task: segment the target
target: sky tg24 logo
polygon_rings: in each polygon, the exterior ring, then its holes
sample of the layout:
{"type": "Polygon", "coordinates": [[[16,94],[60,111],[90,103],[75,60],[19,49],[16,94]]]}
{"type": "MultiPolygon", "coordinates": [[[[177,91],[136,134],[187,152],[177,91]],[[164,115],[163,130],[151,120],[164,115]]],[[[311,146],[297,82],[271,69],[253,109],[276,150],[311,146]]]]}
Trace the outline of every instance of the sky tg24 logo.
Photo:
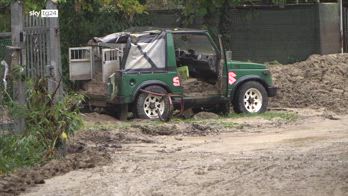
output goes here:
{"type": "Polygon", "coordinates": [[[42,18],[49,17],[58,17],[58,10],[56,9],[42,9],[41,11],[37,11],[33,10],[29,12],[29,15],[32,16],[39,17],[41,16],[42,18]]]}

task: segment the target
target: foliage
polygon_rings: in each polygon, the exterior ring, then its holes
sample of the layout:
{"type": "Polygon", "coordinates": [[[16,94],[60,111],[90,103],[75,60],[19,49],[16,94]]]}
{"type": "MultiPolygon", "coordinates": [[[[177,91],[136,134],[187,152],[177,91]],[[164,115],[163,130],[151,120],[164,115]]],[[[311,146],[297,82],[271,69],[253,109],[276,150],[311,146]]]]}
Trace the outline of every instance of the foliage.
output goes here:
{"type": "Polygon", "coordinates": [[[29,84],[29,90],[27,92],[27,114],[25,118],[26,120],[27,132],[26,134],[35,136],[45,147],[48,151],[48,156],[50,156],[57,146],[59,139],[63,132],[71,135],[82,126],[82,122],[79,116],[79,112],[78,107],[83,99],[82,95],[74,94],[68,95],[56,102],[54,101],[55,93],[50,94],[46,89],[47,80],[43,79],[39,79],[29,84]]]}
{"type": "MultiPolygon", "coordinates": [[[[146,13],[146,8],[141,0],[81,0],[57,0],[58,4],[66,8],[72,8],[74,13],[100,13],[100,12],[121,14],[127,16],[126,21],[130,20],[131,21],[134,19],[135,15],[140,14],[146,13]],[[63,5],[69,5],[70,7],[65,6],[63,5]]],[[[10,5],[13,0],[0,0],[0,32],[5,31],[10,31],[10,5]]],[[[39,10],[44,9],[46,4],[47,0],[25,0],[24,3],[25,12],[32,10],[39,10]]]]}
{"type": "Polygon", "coordinates": [[[31,135],[27,136],[11,134],[6,135],[2,135],[0,138],[0,174],[8,172],[20,167],[27,166],[32,166],[42,161],[44,156],[45,152],[44,146],[37,140],[37,138],[31,135]]]}
{"type": "Polygon", "coordinates": [[[179,4],[183,5],[183,14],[185,21],[186,24],[192,24],[195,18],[200,17],[204,17],[209,18],[207,17],[212,17],[215,15],[219,15],[220,12],[221,14],[221,9],[225,6],[229,5],[230,4],[234,4],[234,5],[238,4],[242,1],[240,0],[177,0],[179,4]]]}
{"type": "MultiPolygon", "coordinates": [[[[34,80],[28,80],[27,82],[26,105],[21,105],[16,103],[9,97],[3,100],[7,100],[4,104],[13,118],[23,118],[26,123],[26,129],[24,133],[17,135],[8,134],[0,137],[0,173],[13,170],[18,167],[29,166],[51,158],[55,156],[58,148],[65,142],[61,137],[63,133],[71,135],[82,126],[82,121],[80,118],[78,108],[83,99],[82,95],[74,94],[69,94],[58,100],[54,99],[56,91],[52,93],[47,92],[47,79],[36,79],[34,80]]],[[[5,91],[4,95],[8,95],[5,91]]]]}
{"type": "Polygon", "coordinates": [[[116,1],[112,0],[101,0],[102,8],[110,11],[114,11],[118,12],[121,11],[127,15],[130,16],[134,16],[134,14],[141,14],[145,12],[145,6],[140,3],[139,0],[120,0],[116,1]]]}
{"type": "Polygon", "coordinates": [[[141,4],[142,3],[138,0],[102,0],[97,1],[83,0],[74,0],[68,1],[64,0],[60,0],[60,4],[62,5],[67,4],[73,4],[73,6],[76,12],[90,12],[94,11],[103,12],[103,11],[108,12],[113,12],[122,13],[130,17],[132,17],[136,14],[141,14],[145,12],[145,6],[141,4]],[[98,10],[95,9],[97,8],[98,10]]]}
{"type": "Polygon", "coordinates": [[[287,122],[291,122],[296,120],[298,119],[298,115],[296,113],[292,112],[274,111],[268,111],[268,112],[257,114],[259,113],[253,114],[242,114],[230,113],[228,116],[228,118],[232,118],[249,117],[259,117],[263,118],[267,120],[273,120],[278,119],[283,120],[287,122]]]}
{"type": "Polygon", "coordinates": [[[6,32],[10,31],[10,8],[9,10],[11,0],[0,0],[0,32],[6,32]]]}
{"type": "MultiPolygon", "coordinates": [[[[78,105],[84,98],[80,95],[72,93],[57,101],[53,100],[54,94],[48,93],[46,86],[47,82],[46,79],[29,80],[26,95],[27,105],[20,105],[12,101],[11,96],[7,96],[1,101],[6,101],[5,105],[13,117],[24,118],[26,122],[26,130],[24,134],[18,135],[11,135],[1,136],[0,141],[0,173],[12,170],[18,167],[29,166],[52,157],[63,140],[59,139],[63,132],[71,134],[78,129],[82,124],[79,114],[78,105]]],[[[100,36],[117,31],[121,31],[133,25],[144,22],[144,17],[137,17],[138,14],[146,13],[145,8],[139,0],[101,0],[97,1],[83,0],[58,0],[61,44],[62,51],[63,75],[68,77],[68,63],[67,59],[68,53],[68,47],[77,46],[87,43],[88,40],[95,36],[100,36]]],[[[39,10],[45,7],[46,0],[25,0],[25,11],[32,10],[39,10]]],[[[15,69],[11,70],[11,79],[25,79],[20,75],[16,74],[20,67],[14,66],[15,69]]],[[[6,12],[1,12],[0,17],[5,16],[9,19],[9,6],[6,6],[6,12]]],[[[9,4],[12,0],[0,0],[0,10],[7,2],[9,4]]],[[[9,31],[7,24],[6,31],[9,31]]],[[[0,28],[3,23],[1,21],[0,28]]]]}

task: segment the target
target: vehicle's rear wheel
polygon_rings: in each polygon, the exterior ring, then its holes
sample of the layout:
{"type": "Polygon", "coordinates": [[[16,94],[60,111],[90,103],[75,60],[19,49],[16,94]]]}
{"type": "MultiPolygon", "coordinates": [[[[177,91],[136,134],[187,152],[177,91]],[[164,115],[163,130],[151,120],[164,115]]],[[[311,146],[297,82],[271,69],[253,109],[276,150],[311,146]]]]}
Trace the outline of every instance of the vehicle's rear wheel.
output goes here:
{"type": "MultiPolygon", "coordinates": [[[[159,118],[158,111],[162,117],[166,118],[170,115],[171,111],[170,104],[168,98],[146,93],[142,93],[137,97],[136,104],[136,109],[137,117],[145,119],[154,119],[159,118]]],[[[144,89],[144,90],[157,93],[166,94],[167,92],[165,89],[159,86],[149,86],[144,89]]]]}
{"type": "Polygon", "coordinates": [[[261,113],[266,111],[268,103],[268,96],[266,91],[263,85],[258,82],[254,81],[250,81],[245,83],[239,88],[238,89],[233,102],[233,106],[236,113],[261,113]]]}

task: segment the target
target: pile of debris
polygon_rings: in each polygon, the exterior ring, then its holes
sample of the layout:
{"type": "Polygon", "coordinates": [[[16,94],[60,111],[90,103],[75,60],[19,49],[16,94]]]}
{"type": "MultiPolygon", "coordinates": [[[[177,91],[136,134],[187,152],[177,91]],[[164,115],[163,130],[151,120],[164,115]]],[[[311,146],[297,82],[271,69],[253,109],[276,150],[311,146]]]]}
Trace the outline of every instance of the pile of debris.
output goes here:
{"type": "Polygon", "coordinates": [[[184,94],[187,96],[196,96],[209,95],[213,95],[218,94],[218,91],[216,85],[213,85],[203,81],[199,80],[195,78],[190,78],[188,79],[183,81],[182,83],[184,94]]]}
{"type": "Polygon", "coordinates": [[[280,88],[277,96],[271,100],[271,106],[276,107],[294,107],[301,108],[306,107],[317,108],[321,108],[338,113],[348,113],[348,54],[333,54],[329,55],[312,55],[305,61],[287,65],[268,65],[273,75],[273,80],[275,85],[280,88]]]}

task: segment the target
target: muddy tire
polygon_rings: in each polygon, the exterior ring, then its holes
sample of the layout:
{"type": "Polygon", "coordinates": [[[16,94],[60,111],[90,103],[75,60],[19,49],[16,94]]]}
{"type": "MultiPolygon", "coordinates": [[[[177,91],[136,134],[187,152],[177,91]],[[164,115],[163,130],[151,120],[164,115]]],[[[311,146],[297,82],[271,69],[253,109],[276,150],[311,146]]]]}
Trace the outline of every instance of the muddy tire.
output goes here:
{"type": "MultiPolygon", "coordinates": [[[[161,116],[165,119],[169,117],[171,113],[172,112],[170,103],[168,98],[164,98],[150,94],[146,93],[142,93],[137,97],[136,102],[136,113],[138,118],[147,119],[155,119],[159,118],[158,111],[160,112],[161,116]]],[[[168,92],[163,88],[159,86],[149,86],[144,89],[144,90],[152,92],[164,94],[168,92]]]]}
{"type": "Polygon", "coordinates": [[[266,111],[268,103],[268,96],[266,91],[263,85],[258,82],[254,81],[250,81],[243,84],[238,89],[235,95],[233,102],[233,107],[235,112],[238,113],[262,113],[266,111]]]}

